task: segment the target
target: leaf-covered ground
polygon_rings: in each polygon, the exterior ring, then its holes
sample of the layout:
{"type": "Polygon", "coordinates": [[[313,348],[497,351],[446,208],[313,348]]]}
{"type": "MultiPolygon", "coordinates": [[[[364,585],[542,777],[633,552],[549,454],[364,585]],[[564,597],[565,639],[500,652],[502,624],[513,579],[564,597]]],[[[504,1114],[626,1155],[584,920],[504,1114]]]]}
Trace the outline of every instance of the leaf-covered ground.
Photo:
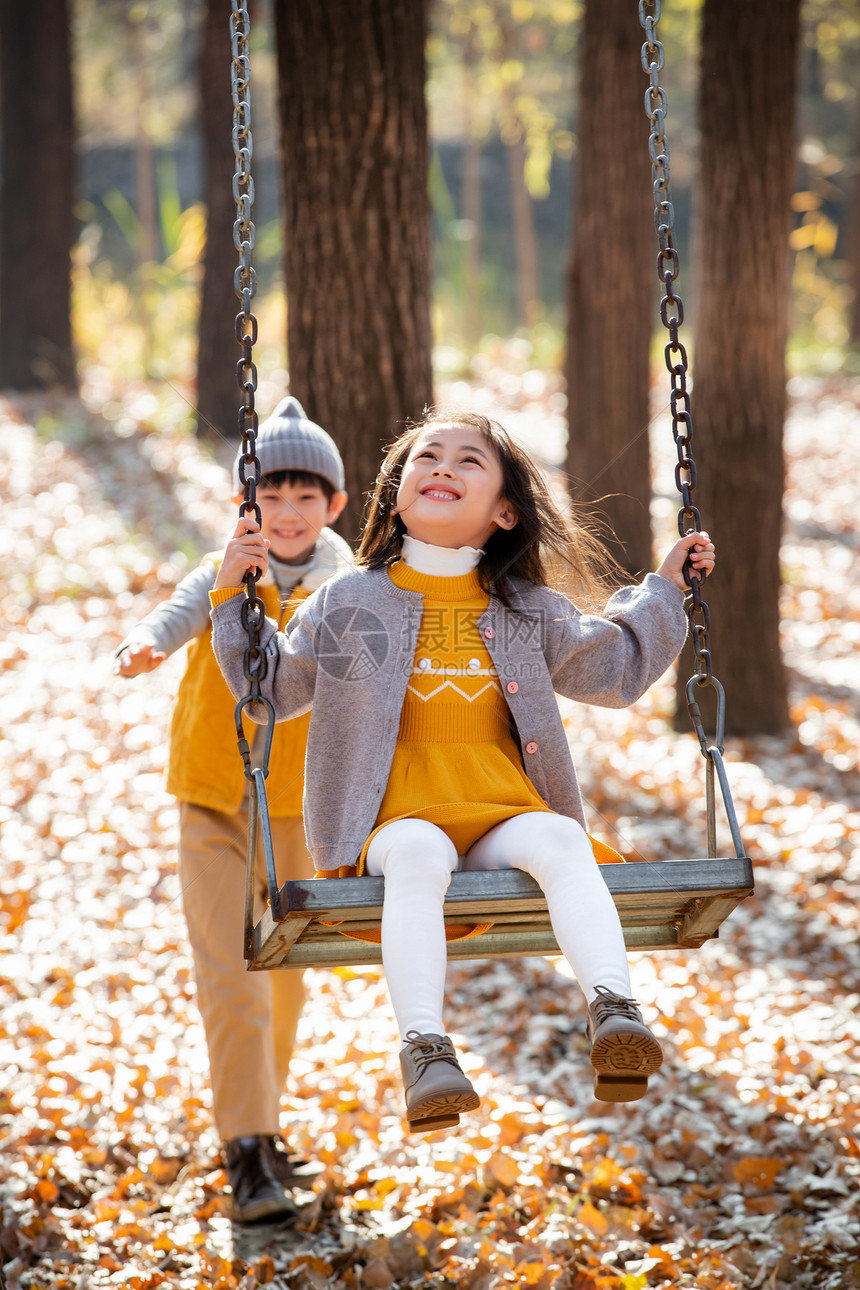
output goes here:
{"type": "MultiPolygon", "coordinates": [[[[860,1285],[860,717],[858,713],[860,409],[857,389],[796,384],[787,444],[790,471],[785,551],[784,634],[796,731],[785,738],[728,742],[727,755],[745,843],[757,862],[757,893],[701,951],[633,955],[634,986],[668,1053],[645,1101],[614,1110],[592,1100],[581,997],[562,961],[534,959],[461,964],[450,972],[448,1024],[484,1101],[455,1137],[404,1135],[394,1022],[378,971],[314,972],[284,1119],[293,1146],[324,1164],[293,1228],[242,1229],[231,1224],[205,1082],[206,1065],[174,868],[177,811],[163,789],[166,723],[181,661],[128,684],[112,676],[111,653],[128,627],[171,589],[196,554],[217,544],[232,520],[224,468],[170,430],[170,403],[143,388],[116,394],[91,372],[83,403],[17,399],[0,404],[0,493],[3,501],[0,792],[3,862],[0,884],[0,1258],[9,1288],[250,1290],[254,1287],[430,1287],[643,1290],[645,1286],[833,1290],[860,1285]]],[[[631,849],[669,856],[702,854],[702,760],[694,738],[669,732],[670,679],[627,712],[564,710],[595,827],[631,849]]],[[[481,389],[453,393],[501,408],[515,429],[537,426],[550,459],[560,443],[560,401],[541,373],[520,372],[507,353],[503,372],[488,362],[481,389]]],[[[670,531],[673,502],[668,493],[655,506],[670,531]]],[[[672,481],[661,423],[660,474],[672,481]]]]}

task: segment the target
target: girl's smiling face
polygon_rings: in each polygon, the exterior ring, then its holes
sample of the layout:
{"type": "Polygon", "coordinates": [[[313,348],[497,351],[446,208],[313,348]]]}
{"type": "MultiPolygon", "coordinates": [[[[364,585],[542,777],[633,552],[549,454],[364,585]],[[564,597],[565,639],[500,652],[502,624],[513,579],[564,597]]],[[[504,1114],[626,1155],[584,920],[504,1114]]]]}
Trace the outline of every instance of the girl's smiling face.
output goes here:
{"type": "Polygon", "coordinates": [[[420,541],[453,548],[464,546],[481,548],[498,526],[510,530],[516,523],[516,514],[504,495],[502,469],[494,448],[477,430],[452,423],[428,425],[419,435],[404,464],[397,493],[396,509],[409,536],[420,541]]]}

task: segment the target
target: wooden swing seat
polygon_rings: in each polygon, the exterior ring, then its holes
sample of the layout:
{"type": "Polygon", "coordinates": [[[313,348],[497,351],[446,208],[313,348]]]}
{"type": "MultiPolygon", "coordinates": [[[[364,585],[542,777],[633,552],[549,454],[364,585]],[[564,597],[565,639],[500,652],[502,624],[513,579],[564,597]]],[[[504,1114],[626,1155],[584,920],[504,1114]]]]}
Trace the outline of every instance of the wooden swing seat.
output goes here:
{"type": "MultiPolygon", "coordinates": [[[[719,925],[753,890],[752,860],[742,855],[734,857],[600,865],[600,869],[618,909],[628,949],[694,948],[718,934],[719,925]]],[[[381,963],[380,945],[352,938],[356,933],[379,930],[385,879],[365,876],[287,882],[280,888],[276,916],[271,904],[253,929],[247,964],[249,971],[297,967],[361,966],[381,963]]],[[[449,959],[561,954],[551,928],[545,898],[534,879],[516,869],[485,872],[460,872],[453,874],[444,906],[447,924],[493,923],[492,928],[478,935],[448,942],[449,959]]]]}
{"type": "MultiPolygon", "coordinates": [[[[695,948],[717,935],[722,921],[754,890],[753,863],[745,853],[723,759],[724,689],[715,677],[706,681],[717,695],[717,743],[708,746],[696,697],[697,675],[687,682],[688,707],[706,760],[705,788],[708,858],[599,864],[599,868],[618,911],[628,950],[695,948]],[[717,856],[717,785],[735,855],[717,856]]],[[[245,901],[244,957],[249,971],[296,967],[361,966],[382,963],[379,939],[385,879],[367,876],[278,882],[263,767],[252,767],[245,901]],[[253,924],[254,870],[259,836],[265,861],[269,901],[261,919],[253,924]]],[[[520,870],[453,873],[445,900],[444,918],[453,935],[447,942],[449,959],[560,954],[542,891],[534,880],[520,870]],[[476,934],[462,935],[471,925],[476,934]]],[[[247,701],[237,704],[237,728],[247,701]]]]}

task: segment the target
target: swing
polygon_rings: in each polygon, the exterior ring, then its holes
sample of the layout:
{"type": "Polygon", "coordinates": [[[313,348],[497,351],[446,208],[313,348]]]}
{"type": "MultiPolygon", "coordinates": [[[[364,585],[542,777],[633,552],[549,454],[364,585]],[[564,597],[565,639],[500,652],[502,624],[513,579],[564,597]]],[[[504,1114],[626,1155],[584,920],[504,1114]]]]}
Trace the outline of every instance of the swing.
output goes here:
{"type": "MultiPolygon", "coordinates": [[[[247,596],[241,616],[249,637],[243,665],[250,691],[235,708],[237,739],[250,789],[244,949],[248,970],[381,963],[379,936],[384,886],[383,877],[332,878],[278,883],[265,787],[274,728],[274,709],[259,691],[267,663],[258,641],[264,606],[256,594],[257,573],[247,574],[247,596]],[[261,765],[253,766],[242,724],[244,708],[258,702],[268,710],[261,765]],[[263,847],[269,903],[261,919],[254,925],[254,863],[259,840],[263,847]]],[[[690,589],[687,609],[697,668],[686,687],[687,705],[705,762],[708,858],[600,865],[600,870],[618,910],[628,949],[695,948],[718,934],[721,923],[753,890],[752,864],[744,851],[723,760],[725,691],[712,672],[708,636],[710,616],[697,578],[684,571],[690,589]],[[708,742],[695,692],[708,688],[716,698],[716,738],[708,742]],[[716,783],[735,854],[717,855],[716,783]]],[[[692,438],[686,351],[678,336],[684,307],[674,288],[680,265],[673,241],[674,214],[669,187],[669,155],[663,129],[668,100],[658,78],[665,58],[656,30],[662,0],[639,0],[639,20],[646,33],[641,58],[650,82],[645,97],[659,249],[656,268],[664,291],[660,318],[670,334],[664,356],[671,380],[671,408],[678,459],[674,478],[682,500],[677,523],[681,536],[701,528],[700,514],[691,501],[697,473],[690,448],[692,438]]],[[[242,307],[234,326],[243,354],[236,367],[242,399],[238,417],[243,449],[238,472],[245,491],[239,515],[251,512],[262,521],[255,490],[262,474],[255,450],[257,415],[255,410],[256,368],[252,358],[258,323],[251,311],[256,276],[250,261],[256,235],[251,217],[254,191],[251,175],[249,16],[244,0],[231,0],[233,146],[237,164],[232,187],[238,213],[232,234],[240,257],[233,282],[242,307]]],[[[560,954],[542,892],[531,876],[517,870],[453,873],[445,902],[445,923],[453,932],[471,924],[476,934],[447,941],[449,959],[560,954]]]]}

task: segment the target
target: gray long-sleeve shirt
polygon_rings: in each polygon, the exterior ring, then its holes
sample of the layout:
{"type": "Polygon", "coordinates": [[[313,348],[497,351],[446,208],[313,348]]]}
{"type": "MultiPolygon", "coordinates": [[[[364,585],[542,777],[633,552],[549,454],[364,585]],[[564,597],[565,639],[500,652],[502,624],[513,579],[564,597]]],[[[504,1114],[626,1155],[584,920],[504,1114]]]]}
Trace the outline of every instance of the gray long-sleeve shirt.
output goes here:
{"type": "MultiPolygon", "coordinates": [[[[210,594],[216,577],[216,557],[205,557],[203,562],[180,581],[169,598],[158,605],[132,629],[117,649],[116,656],[131,647],[149,645],[168,656],[210,628],[210,594]]],[[[348,544],[330,528],[323,528],[312,557],[302,566],[289,565],[270,556],[270,575],[277,585],[283,602],[299,584],[313,591],[340,568],[351,567],[353,556],[348,544]]]]}
{"type": "MultiPolygon", "coordinates": [[[[306,833],[317,870],[326,871],[353,865],[374,825],[392,762],[423,609],[423,596],[395,585],[386,570],[359,569],[338,574],[301,605],[283,634],[266,618],[259,638],[269,660],[262,691],[281,721],[311,709],[304,807],[306,833]]],[[[625,707],[641,695],[677,656],[687,633],[682,591],[658,575],[650,573],[639,587],[624,587],[610,599],[602,616],[584,615],[561,594],[515,579],[512,613],[494,597],[478,622],[501,681],[529,777],[553,810],[586,824],[581,797],[555,694],[607,707],[625,707]],[[512,695],[504,683],[515,679],[519,684],[512,695]]],[[[243,662],[247,634],[241,623],[241,597],[235,596],[212,607],[213,647],[230,689],[237,698],[246,691],[243,662]]]]}

